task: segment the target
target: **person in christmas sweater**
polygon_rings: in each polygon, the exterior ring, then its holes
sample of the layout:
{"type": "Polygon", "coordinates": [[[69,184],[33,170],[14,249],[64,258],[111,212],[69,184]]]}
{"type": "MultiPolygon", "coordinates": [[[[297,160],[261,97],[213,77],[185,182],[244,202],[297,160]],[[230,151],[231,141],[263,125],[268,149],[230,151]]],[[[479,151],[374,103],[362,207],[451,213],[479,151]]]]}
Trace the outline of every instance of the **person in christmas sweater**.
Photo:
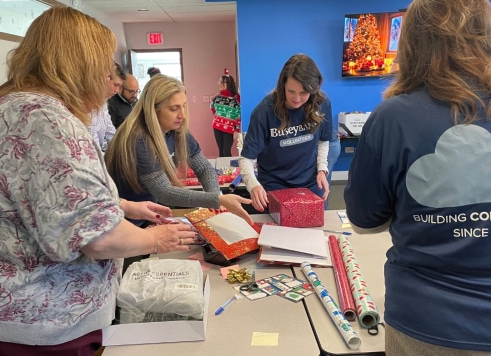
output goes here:
{"type": "Polygon", "coordinates": [[[387,356],[416,355],[420,356],[491,355],[491,319],[484,316],[491,315],[491,266],[490,262],[491,240],[491,182],[488,178],[491,173],[491,35],[491,6],[488,0],[415,0],[410,4],[402,24],[398,52],[399,72],[384,94],[385,99],[371,114],[363,128],[351,166],[344,194],[347,214],[355,232],[372,234],[389,229],[393,246],[388,250],[384,271],[385,279],[385,351],[387,356]]]}
{"type": "Polygon", "coordinates": [[[329,99],[321,89],[322,76],[315,62],[306,54],[295,54],[287,61],[279,76],[276,89],[262,100],[253,111],[239,162],[242,178],[251,196],[253,207],[259,212],[265,212],[268,205],[267,191],[289,188],[305,187],[309,189],[326,201],[329,191],[327,179],[328,169],[327,160],[329,148],[329,142],[332,138],[332,126],[331,103],[329,99]],[[254,160],[257,160],[258,177],[254,173],[254,160]]]}
{"type": "Polygon", "coordinates": [[[212,123],[215,138],[219,151],[219,157],[228,157],[232,156],[231,152],[232,144],[235,141],[240,130],[241,123],[240,118],[241,113],[240,108],[240,95],[238,94],[236,84],[234,78],[229,73],[227,69],[225,69],[224,74],[219,78],[220,93],[214,97],[210,105],[211,110],[214,115],[214,119],[212,123]]]}

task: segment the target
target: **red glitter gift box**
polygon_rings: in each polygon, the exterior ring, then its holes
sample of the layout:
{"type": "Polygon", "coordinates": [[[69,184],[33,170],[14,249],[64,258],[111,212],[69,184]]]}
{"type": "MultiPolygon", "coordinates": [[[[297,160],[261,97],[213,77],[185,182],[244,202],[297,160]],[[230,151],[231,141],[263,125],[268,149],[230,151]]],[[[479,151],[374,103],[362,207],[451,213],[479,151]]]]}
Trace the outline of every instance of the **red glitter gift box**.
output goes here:
{"type": "Polygon", "coordinates": [[[269,203],[269,210],[270,214],[277,224],[282,226],[302,228],[309,227],[319,227],[324,225],[324,200],[306,188],[290,188],[267,192],[269,203]]]}
{"type": "MultiPolygon", "coordinates": [[[[203,209],[199,209],[188,213],[184,214],[202,236],[228,261],[232,261],[233,259],[249,252],[257,250],[259,247],[257,243],[258,239],[257,237],[253,237],[229,244],[220,237],[220,235],[205,221],[219,213],[215,210],[203,209]]],[[[261,224],[255,223],[253,227],[256,232],[260,233],[261,224]]],[[[222,265],[227,261],[222,261],[222,265]]]]}

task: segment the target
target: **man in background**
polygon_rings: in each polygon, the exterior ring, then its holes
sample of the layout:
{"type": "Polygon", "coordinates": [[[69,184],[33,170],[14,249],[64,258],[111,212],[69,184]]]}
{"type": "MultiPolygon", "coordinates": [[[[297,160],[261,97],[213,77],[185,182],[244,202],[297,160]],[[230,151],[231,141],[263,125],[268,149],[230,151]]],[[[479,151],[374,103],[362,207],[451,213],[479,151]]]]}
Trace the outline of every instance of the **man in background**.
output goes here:
{"type": "MultiPolygon", "coordinates": [[[[95,110],[91,111],[91,123],[88,129],[89,133],[94,137],[103,152],[107,149],[108,144],[115,134],[116,130],[109,115],[107,102],[99,111],[95,110]]],[[[115,62],[115,71],[116,75],[113,79],[111,76],[108,85],[107,97],[110,98],[120,91],[121,87],[126,76],[121,66],[115,62]]]]}
{"type": "Polygon", "coordinates": [[[113,124],[116,129],[120,126],[132,109],[136,102],[138,98],[138,94],[140,93],[139,85],[137,80],[134,76],[130,74],[126,74],[126,79],[124,80],[119,92],[108,100],[108,107],[111,118],[113,124]]]}
{"type": "Polygon", "coordinates": [[[149,69],[148,67],[147,74],[148,74],[150,78],[154,76],[154,75],[161,74],[161,70],[159,68],[155,67],[150,67],[149,69]]]}

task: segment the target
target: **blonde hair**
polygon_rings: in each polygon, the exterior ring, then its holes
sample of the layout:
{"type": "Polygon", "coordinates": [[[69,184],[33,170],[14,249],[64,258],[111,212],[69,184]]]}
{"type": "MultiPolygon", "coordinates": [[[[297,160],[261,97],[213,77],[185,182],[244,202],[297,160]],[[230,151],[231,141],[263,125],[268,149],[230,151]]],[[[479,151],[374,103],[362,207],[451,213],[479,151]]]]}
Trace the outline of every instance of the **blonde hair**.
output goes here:
{"type": "Polygon", "coordinates": [[[67,108],[86,125],[91,124],[88,114],[91,110],[100,108],[105,101],[107,89],[107,77],[114,74],[114,64],[113,57],[116,47],[115,35],[106,27],[93,18],[81,12],[70,7],[53,7],[43,13],[33,21],[20,45],[10,52],[7,61],[8,69],[7,82],[0,87],[0,97],[12,92],[29,91],[45,93],[53,96],[62,101],[67,108]]]}
{"type": "Polygon", "coordinates": [[[482,97],[488,99],[491,91],[491,6],[488,0],[414,0],[408,9],[403,21],[397,57],[400,69],[393,82],[384,93],[385,98],[410,93],[425,87],[433,98],[450,104],[455,123],[471,123],[476,120],[479,108],[485,108],[488,118],[491,113],[491,103],[487,100],[483,101],[482,97]]]}
{"type": "Polygon", "coordinates": [[[184,85],[177,79],[162,74],[158,74],[153,76],[145,86],[139,99],[130,113],[118,129],[105,152],[105,160],[109,174],[113,176],[117,173],[121,175],[135,192],[144,191],[138,179],[136,148],[139,141],[145,142],[150,152],[150,156],[158,161],[173,185],[178,186],[182,185],[177,174],[186,172],[188,164],[188,156],[187,139],[189,116],[187,107],[185,113],[185,119],[179,129],[175,130],[175,154],[173,160],[166,143],[165,138],[158,120],[157,111],[168,102],[173,95],[182,92],[186,92],[184,85]]]}

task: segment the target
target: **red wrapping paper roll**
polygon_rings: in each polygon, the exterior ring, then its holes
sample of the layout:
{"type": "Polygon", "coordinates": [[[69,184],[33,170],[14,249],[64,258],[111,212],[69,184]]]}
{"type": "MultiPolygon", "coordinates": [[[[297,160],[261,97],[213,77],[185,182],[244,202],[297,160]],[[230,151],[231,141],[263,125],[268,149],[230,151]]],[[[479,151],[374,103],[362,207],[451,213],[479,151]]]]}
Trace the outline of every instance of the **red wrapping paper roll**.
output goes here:
{"type": "Polygon", "coordinates": [[[354,321],[356,318],[356,308],[345,268],[337,237],[331,234],[328,241],[336,284],[340,306],[340,310],[348,321],[354,321]]]}

